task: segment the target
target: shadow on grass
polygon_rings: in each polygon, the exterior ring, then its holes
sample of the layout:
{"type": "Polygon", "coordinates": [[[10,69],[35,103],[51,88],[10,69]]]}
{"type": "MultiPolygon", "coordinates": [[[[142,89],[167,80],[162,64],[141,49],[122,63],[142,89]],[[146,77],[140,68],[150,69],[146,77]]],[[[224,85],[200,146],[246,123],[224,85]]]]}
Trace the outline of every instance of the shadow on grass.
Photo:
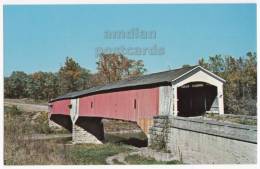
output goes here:
{"type": "Polygon", "coordinates": [[[138,133],[121,133],[115,134],[105,133],[105,142],[117,143],[121,143],[131,145],[137,147],[147,147],[148,143],[148,140],[144,133],[140,133],[142,132],[138,133]]]}

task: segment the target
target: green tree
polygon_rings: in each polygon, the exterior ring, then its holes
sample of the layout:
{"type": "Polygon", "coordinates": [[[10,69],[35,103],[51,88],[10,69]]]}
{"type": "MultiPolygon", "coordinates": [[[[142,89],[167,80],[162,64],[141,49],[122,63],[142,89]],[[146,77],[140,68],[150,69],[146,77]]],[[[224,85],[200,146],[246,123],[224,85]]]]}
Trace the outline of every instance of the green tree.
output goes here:
{"type": "Polygon", "coordinates": [[[34,73],[30,75],[29,76],[27,88],[27,92],[30,98],[37,99],[35,100],[39,99],[42,99],[43,97],[43,93],[42,91],[44,83],[45,77],[44,78],[44,73],[42,72],[37,72],[35,73],[34,73]]]}
{"type": "Polygon", "coordinates": [[[90,71],[86,69],[81,67],[78,63],[71,58],[69,57],[67,57],[65,63],[65,65],[61,67],[58,73],[59,79],[59,83],[60,89],[59,93],[62,94],[69,92],[81,90],[85,88],[88,88],[90,83],[89,84],[90,76],[90,71]]]}
{"type": "Polygon", "coordinates": [[[257,93],[257,61],[256,53],[249,52],[248,54],[247,52],[247,57],[245,61],[244,76],[245,76],[244,81],[245,85],[248,90],[247,94],[253,98],[256,99],[257,93]]]}
{"type": "Polygon", "coordinates": [[[4,97],[7,98],[11,98],[12,96],[12,89],[10,83],[9,77],[4,77],[4,97]]]}
{"type": "Polygon", "coordinates": [[[27,93],[26,89],[28,81],[28,77],[27,74],[21,71],[14,71],[10,76],[10,77],[3,79],[5,80],[4,84],[5,96],[11,98],[22,98],[27,97],[27,93]]]}
{"type": "Polygon", "coordinates": [[[44,90],[42,91],[45,93],[44,98],[49,100],[55,98],[59,95],[59,86],[60,88],[58,81],[59,83],[58,79],[58,75],[57,73],[53,73],[49,72],[51,73],[46,73],[45,86],[44,90]]]}
{"type": "Polygon", "coordinates": [[[27,92],[29,97],[34,99],[37,100],[50,100],[50,99],[58,96],[58,91],[59,87],[58,82],[58,78],[56,74],[44,72],[38,71],[40,72],[36,72],[30,75],[29,74],[29,78],[27,88],[27,92]]]}

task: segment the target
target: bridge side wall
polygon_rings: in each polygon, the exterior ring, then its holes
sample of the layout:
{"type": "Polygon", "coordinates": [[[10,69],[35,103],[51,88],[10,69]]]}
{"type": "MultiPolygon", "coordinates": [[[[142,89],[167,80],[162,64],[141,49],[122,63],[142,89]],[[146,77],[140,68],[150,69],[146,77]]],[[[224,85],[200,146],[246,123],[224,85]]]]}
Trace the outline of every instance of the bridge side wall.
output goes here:
{"type": "Polygon", "coordinates": [[[190,118],[159,116],[154,119],[154,124],[150,131],[150,139],[149,141],[152,146],[158,144],[165,143],[165,149],[169,150],[173,153],[178,155],[180,159],[187,163],[198,164],[255,164],[257,161],[257,134],[256,127],[241,125],[236,125],[205,120],[190,118]]]}
{"type": "Polygon", "coordinates": [[[51,102],[51,107],[49,108],[50,114],[59,114],[66,115],[70,115],[70,110],[69,105],[71,104],[71,100],[69,99],[65,99],[63,100],[59,100],[52,103],[51,102]]]}
{"type": "Polygon", "coordinates": [[[159,87],[152,87],[154,88],[135,89],[122,91],[118,91],[106,93],[98,94],[90,96],[86,96],[79,99],[79,117],[99,117],[106,118],[117,119],[136,122],[142,129],[147,134],[149,129],[152,124],[153,118],[154,116],[158,115],[159,107],[159,87]]]}

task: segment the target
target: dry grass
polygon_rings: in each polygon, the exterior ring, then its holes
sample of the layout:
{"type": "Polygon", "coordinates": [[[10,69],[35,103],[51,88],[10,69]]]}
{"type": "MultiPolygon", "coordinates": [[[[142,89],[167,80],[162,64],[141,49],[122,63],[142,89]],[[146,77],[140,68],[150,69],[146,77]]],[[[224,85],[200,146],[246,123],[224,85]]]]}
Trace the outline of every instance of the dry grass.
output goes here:
{"type": "Polygon", "coordinates": [[[34,113],[23,112],[16,107],[5,107],[4,120],[4,165],[44,165],[57,164],[61,165],[72,164],[106,164],[105,160],[108,156],[117,154],[118,153],[128,151],[127,147],[123,145],[108,144],[100,145],[71,145],[67,139],[38,140],[26,140],[24,139],[26,135],[46,133],[52,133],[51,129],[48,126],[48,117],[46,113],[41,113],[37,115],[34,113]]]}
{"type": "Polygon", "coordinates": [[[5,160],[4,159],[4,164],[9,165],[19,165],[48,164],[70,164],[72,163],[65,158],[65,156],[66,148],[61,144],[54,143],[49,141],[43,141],[39,140],[35,141],[31,140],[16,140],[16,142],[11,143],[6,140],[5,143],[5,152],[4,156],[5,160]]]}
{"type": "Polygon", "coordinates": [[[241,124],[246,125],[251,125],[256,126],[257,124],[257,118],[254,118],[254,116],[250,117],[250,116],[237,115],[233,115],[227,114],[222,115],[210,113],[211,114],[205,114],[204,117],[212,119],[217,121],[233,123],[241,124]]]}
{"type": "Polygon", "coordinates": [[[48,125],[48,121],[45,120],[48,119],[48,116],[46,117],[46,113],[42,113],[37,116],[34,120],[31,120],[35,117],[35,113],[25,113],[18,109],[18,108],[14,106],[12,107],[5,107],[4,122],[4,163],[12,165],[20,164],[18,165],[29,164],[44,164],[47,160],[50,164],[54,164],[63,160],[63,157],[58,154],[54,151],[61,150],[58,145],[52,142],[43,141],[25,140],[23,136],[39,133],[48,133],[51,131],[48,125]]]}

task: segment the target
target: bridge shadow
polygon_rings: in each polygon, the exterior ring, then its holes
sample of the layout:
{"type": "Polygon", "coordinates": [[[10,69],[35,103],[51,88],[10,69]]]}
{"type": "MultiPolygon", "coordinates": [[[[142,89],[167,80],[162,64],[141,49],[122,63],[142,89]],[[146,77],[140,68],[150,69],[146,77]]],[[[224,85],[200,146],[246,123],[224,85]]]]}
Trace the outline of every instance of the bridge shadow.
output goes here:
{"type": "Polygon", "coordinates": [[[137,147],[146,147],[148,144],[148,139],[146,135],[145,134],[136,123],[132,122],[117,120],[111,120],[105,119],[103,122],[105,131],[104,136],[105,139],[103,140],[106,142],[119,143],[131,145],[137,147]]]}
{"type": "MultiPolygon", "coordinates": [[[[131,145],[137,147],[146,147],[148,144],[148,139],[146,135],[139,126],[135,122],[131,122],[120,120],[104,119],[93,117],[79,117],[77,121],[76,120],[76,125],[85,130],[96,137],[96,138],[104,143],[108,142],[115,143],[131,145]]],[[[56,114],[52,114],[50,118],[50,120],[51,120],[63,127],[72,132],[72,122],[70,116],[66,115],[56,114]]]]}
{"type": "Polygon", "coordinates": [[[91,134],[95,136],[98,140],[103,141],[104,139],[104,129],[103,125],[102,120],[101,118],[91,117],[79,117],[75,124],[82,128],[91,134]]]}
{"type": "MultiPolygon", "coordinates": [[[[132,137],[128,138],[121,134],[113,135],[115,134],[106,133],[105,136],[105,142],[121,143],[124,144],[131,145],[137,147],[147,147],[148,143],[148,139],[146,137],[145,139],[138,137],[140,138],[132,137]]],[[[137,133],[128,133],[128,135],[134,135],[137,133]]]]}
{"type": "Polygon", "coordinates": [[[144,133],[139,133],[137,137],[137,133],[126,133],[122,134],[118,133],[119,134],[109,133],[105,133],[105,142],[119,143],[131,145],[137,147],[147,147],[148,143],[148,139],[146,138],[142,138],[145,136],[140,136],[144,133]]]}
{"type": "Polygon", "coordinates": [[[72,122],[70,116],[66,115],[58,114],[52,114],[50,118],[50,120],[54,121],[54,122],[63,127],[71,132],[72,132],[72,122]]]}

